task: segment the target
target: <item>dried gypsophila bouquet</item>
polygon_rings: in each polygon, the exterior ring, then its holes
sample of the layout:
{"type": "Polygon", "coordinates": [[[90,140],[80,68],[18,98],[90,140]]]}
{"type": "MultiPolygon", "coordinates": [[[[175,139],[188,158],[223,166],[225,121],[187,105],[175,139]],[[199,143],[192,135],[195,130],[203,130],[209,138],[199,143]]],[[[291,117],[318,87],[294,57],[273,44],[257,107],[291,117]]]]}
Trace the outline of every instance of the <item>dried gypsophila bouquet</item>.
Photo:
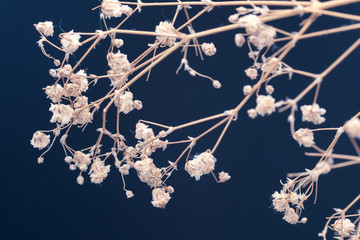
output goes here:
{"type": "MultiPolygon", "coordinates": [[[[327,68],[319,74],[309,72],[297,69],[285,63],[285,59],[289,52],[296,47],[296,43],[301,40],[360,28],[356,22],[348,26],[339,27],[308,33],[310,27],[322,15],[359,21],[359,16],[328,10],[337,7],[360,2],[356,0],[342,0],[321,2],[315,1],[247,1],[215,2],[208,0],[196,2],[150,3],[136,2],[123,4],[117,0],[104,0],[100,6],[101,12],[100,16],[107,31],[98,30],[93,33],[69,32],[60,34],[60,47],[46,39],[54,34],[53,24],[48,21],[34,24],[41,36],[38,44],[45,56],[54,60],[56,68],[50,70],[50,75],[56,79],[54,84],[43,89],[52,102],[50,109],[53,115],[50,121],[57,124],[57,128],[47,131],[36,131],[31,141],[32,145],[40,150],[50,146],[45,152],[49,150],[57,137],[63,132],[60,141],[66,155],[65,159],[71,170],[81,170],[76,182],[84,184],[82,173],[88,172],[92,183],[102,183],[110,171],[110,165],[105,165],[106,160],[113,156],[115,166],[122,176],[124,189],[128,198],[134,196],[133,192],[125,188],[124,176],[129,174],[131,169],[135,170],[140,180],[153,188],[153,206],[163,208],[167,204],[174,189],[166,183],[181,159],[185,158],[185,170],[198,181],[201,176],[211,173],[217,182],[224,182],[230,179],[230,174],[221,171],[217,177],[214,172],[216,159],[213,154],[233,120],[237,120],[238,113],[252,97],[256,96],[256,106],[246,110],[250,118],[271,115],[277,108],[281,112],[290,109],[288,120],[293,138],[302,146],[312,148],[317,152],[306,155],[320,157],[319,161],[313,169],[302,173],[291,174],[280,192],[276,192],[272,195],[274,209],[284,214],[284,220],[292,224],[306,223],[307,218],[300,218],[304,203],[316,189],[319,176],[329,173],[331,169],[358,164],[358,157],[333,153],[334,145],[345,131],[358,154],[360,153],[356,140],[360,137],[360,126],[359,113],[341,127],[335,128],[319,128],[315,129],[301,128],[295,131],[295,115],[298,103],[313,89],[317,89],[312,104],[305,104],[300,107],[303,121],[318,125],[324,123],[326,110],[317,104],[317,100],[321,85],[326,76],[360,45],[360,38],[356,41],[327,68]],[[141,100],[135,100],[130,88],[132,84],[146,74],[148,79],[151,69],[174,52],[181,49],[183,54],[177,74],[182,67],[192,76],[202,77],[210,80],[215,88],[220,88],[221,84],[218,80],[196,71],[188,62],[188,50],[194,47],[196,55],[203,59],[204,55],[209,57],[215,55],[217,51],[214,43],[200,42],[200,38],[213,34],[240,29],[234,36],[234,45],[238,47],[248,46],[249,50],[248,56],[254,63],[244,71],[252,84],[246,84],[243,88],[244,97],[236,107],[218,114],[177,126],[172,126],[141,120],[136,125],[136,138],[139,142],[134,146],[125,145],[125,139],[119,129],[119,119],[121,114],[128,114],[135,109],[139,110],[143,107],[141,100]],[[163,21],[154,27],[154,32],[122,29],[125,22],[146,7],[163,5],[176,7],[172,21],[163,21]],[[70,129],[77,125],[84,128],[91,122],[96,111],[100,109],[103,104],[103,121],[96,144],[81,150],[74,150],[66,142],[70,129]],[[295,75],[308,77],[313,81],[299,94],[292,99],[276,101],[272,95],[276,87],[268,83],[282,75],[288,75],[290,79],[295,75]],[[109,69],[105,75],[88,74],[83,70],[78,70],[79,65],[90,53],[99,42],[110,39],[109,51],[106,57],[109,69]],[[230,24],[196,33],[193,24],[196,19],[211,11],[218,6],[236,6],[235,13],[228,17],[230,24]],[[127,55],[120,51],[125,43],[119,36],[123,34],[129,34],[153,36],[155,40],[142,54],[130,62],[127,55]],[[158,168],[150,155],[159,149],[165,150],[169,144],[189,144],[175,161],[169,161],[168,167],[158,168]],[[220,119],[215,125],[196,137],[170,142],[168,138],[174,131],[216,119],[220,119]],[[190,154],[196,143],[206,135],[222,125],[225,125],[217,141],[213,147],[189,159],[190,154]],[[90,85],[106,78],[111,80],[111,89],[106,95],[89,103],[85,94],[90,85]],[[291,32],[268,24],[272,21],[285,19],[294,16],[305,16],[297,31],[291,32]],[[314,144],[314,131],[336,131],[334,139],[325,151],[314,144]],[[113,106],[117,112],[116,133],[111,133],[106,126],[107,112],[113,106]],[[73,67],[69,62],[70,56],[80,48],[93,42],[81,59],[73,67]],[[62,61],[50,56],[45,50],[44,42],[49,44],[65,54],[62,61]],[[110,151],[103,151],[101,143],[104,137],[110,138],[114,143],[110,151]],[[114,28],[108,28],[107,19],[122,18],[121,22],[114,28]],[[271,55],[269,49],[276,43],[283,46],[271,55]],[[186,16],[187,22],[178,23],[178,16],[181,12],[186,16]],[[156,135],[150,125],[164,128],[156,135]],[[52,143],[46,132],[53,132],[54,136],[52,143]],[[335,159],[345,160],[335,164],[335,159]],[[197,13],[190,17],[194,8],[197,13]],[[79,41],[83,37],[88,37],[83,42],[79,41]],[[130,78],[131,73],[136,75],[130,78]]],[[[341,238],[359,239],[359,229],[354,236],[356,220],[350,223],[341,209],[341,217],[335,216],[336,220],[332,227],[341,238]]],[[[43,162],[43,154],[38,159],[39,163],[43,162]]],[[[326,230],[321,235],[325,240],[326,230]]]]}

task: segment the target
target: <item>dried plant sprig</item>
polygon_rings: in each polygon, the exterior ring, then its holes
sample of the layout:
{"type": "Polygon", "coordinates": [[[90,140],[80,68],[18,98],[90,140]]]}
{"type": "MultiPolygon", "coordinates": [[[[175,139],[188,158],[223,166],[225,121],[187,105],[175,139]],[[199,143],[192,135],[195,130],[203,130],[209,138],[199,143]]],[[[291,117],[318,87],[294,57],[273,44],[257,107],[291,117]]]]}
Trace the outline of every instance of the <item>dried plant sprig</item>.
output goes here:
{"type": "MultiPolygon", "coordinates": [[[[50,150],[56,138],[59,137],[70,169],[80,171],[76,181],[81,185],[85,183],[83,173],[88,172],[92,183],[99,184],[107,178],[110,168],[109,159],[114,158],[114,165],[121,175],[126,198],[134,197],[134,193],[126,188],[125,176],[134,170],[141,181],[148,184],[152,191],[152,205],[159,208],[164,208],[171,198],[174,188],[166,184],[169,178],[182,159],[187,172],[198,181],[204,175],[211,174],[219,184],[230,180],[230,175],[222,170],[216,178],[215,169],[215,152],[233,121],[238,120],[239,111],[246,110],[250,118],[271,115],[278,109],[279,113],[290,109],[288,119],[291,134],[300,146],[314,149],[316,153],[306,153],[307,156],[321,157],[313,169],[298,173],[290,173],[281,191],[273,194],[273,205],[276,210],[284,214],[284,220],[292,224],[307,223],[307,218],[300,218],[306,200],[315,192],[315,202],[317,197],[319,176],[330,173],[332,169],[360,164],[359,156],[332,153],[343,132],[347,134],[356,152],[360,156],[360,148],[357,142],[360,137],[360,126],[359,113],[341,127],[335,128],[300,128],[296,130],[295,122],[298,105],[312,90],[316,90],[311,104],[305,103],[301,106],[302,120],[318,125],[324,123],[326,110],[317,103],[321,86],[328,75],[360,46],[360,37],[320,73],[314,73],[291,66],[286,63],[287,57],[300,40],[360,29],[360,16],[332,10],[337,7],[359,3],[360,0],[313,1],[217,1],[205,0],[193,2],[167,2],[161,3],[123,2],[116,0],[103,0],[101,4],[93,9],[100,9],[100,16],[106,31],[82,32],[71,31],[59,34],[60,46],[47,39],[54,35],[53,22],[47,21],[33,25],[41,36],[38,45],[45,56],[53,60],[56,68],[50,69],[49,74],[55,79],[54,84],[44,88],[46,95],[52,102],[49,110],[53,113],[50,122],[57,124],[56,128],[46,131],[36,131],[30,143],[40,150],[48,147],[38,160],[39,164],[44,161],[43,155],[50,150]],[[141,110],[143,106],[136,93],[131,91],[132,85],[145,75],[148,80],[153,69],[175,52],[180,51],[182,55],[177,73],[183,67],[191,76],[209,79],[214,88],[220,88],[222,84],[219,80],[195,70],[188,62],[189,50],[193,48],[196,55],[202,60],[217,54],[216,42],[203,42],[202,38],[230,31],[234,32],[234,47],[248,47],[249,52],[248,56],[254,64],[243,70],[252,83],[243,85],[244,97],[230,110],[176,126],[141,119],[136,123],[135,136],[138,143],[134,146],[127,145],[125,137],[120,131],[120,119],[135,110],[141,110]],[[172,20],[155,23],[153,31],[123,29],[123,25],[130,19],[135,17],[146,7],[176,7],[172,20]],[[97,129],[98,137],[94,144],[83,149],[75,150],[66,143],[73,127],[78,126],[84,130],[100,110],[102,111],[102,125],[97,129]],[[276,78],[287,74],[291,80],[299,75],[312,79],[307,87],[291,99],[276,100],[272,95],[279,83],[276,78]],[[77,68],[88,58],[99,42],[107,42],[109,46],[105,59],[110,67],[101,75],[91,74],[77,68]],[[227,16],[230,24],[196,32],[193,23],[219,7],[235,7],[233,15],[227,16]],[[158,167],[157,159],[150,158],[152,154],[160,149],[167,150],[169,145],[187,144],[177,158],[164,167],[158,167]],[[138,56],[131,56],[131,49],[126,49],[127,42],[121,39],[121,35],[151,36],[155,41],[144,44],[148,48],[138,56]],[[353,21],[350,25],[309,32],[312,26],[322,15],[353,21]],[[223,128],[212,148],[206,150],[190,159],[190,155],[197,142],[222,125],[223,128]],[[180,139],[171,139],[175,131],[195,126],[200,128],[201,124],[211,121],[216,123],[197,136],[180,139]],[[97,82],[104,79],[110,79],[111,89],[104,95],[90,101],[85,95],[89,88],[94,88],[97,82]],[[315,144],[315,132],[334,130],[336,134],[325,151],[315,144]],[[271,23],[276,20],[286,21],[293,16],[302,17],[302,22],[291,31],[282,29],[271,23]],[[115,131],[111,132],[107,123],[107,112],[113,109],[117,112],[115,131]],[[44,42],[64,55],[61,62],[46,52],[44,42]],[[72,65],[72,55],[87,46],[79,61],[72,65]],[[121,21],[113,28],[109,28],[108,21],[111,17],[121,21]],[[102,146],[105,138],[112,140],[112,146],[102,146]],[[271,54],[269,50],[275,44],[280,44],[278,50],[271,54]],[[54,136],[52,142],[45,132],[52,132],[54,136]],[[181,23],[179,19],[180,14],[184,14],[186,20],[181,23]],[[161,128],[159,132],[154,131],[153,126],[161,128]]],[[[358,196],[346,209],[337,211],[328,221],[322,235],[325,240],[327,228],[333,229],[339,238],[359,239],[359,215],[345,215],[346,211],[359,200],[358,196]],[[349,217],[358,217],[354,222],[350,222],[349,217]],[[336,221],[330,226],[332,220],[336,221]]]]}

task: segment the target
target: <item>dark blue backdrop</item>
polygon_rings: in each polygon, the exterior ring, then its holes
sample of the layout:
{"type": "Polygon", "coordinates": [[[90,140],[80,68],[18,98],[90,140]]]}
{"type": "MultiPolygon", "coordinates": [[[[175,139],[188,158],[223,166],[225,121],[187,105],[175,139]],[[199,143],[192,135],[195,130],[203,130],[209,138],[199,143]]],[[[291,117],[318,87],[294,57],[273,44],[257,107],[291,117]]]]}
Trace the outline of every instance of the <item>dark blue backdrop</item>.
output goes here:
{"type": "MultiPolygon", "coordinates": [[[[63,160],[63,152],[58,142],[45,157],[43,166],[36,163],[39,152],[32,148],[29,142],[34,131],[51,128],[49,108],[50,104],[41,88],[51,84],[53,79],[47,74],[53,63],[44,57],[36,44],[39,37],[32,24],[41,21],[50,20],[54,22],[56,35],[63,31],[93,31],[101,28],[98,11],[91,11],[99,2],[86,0],[20,1],[2,1],[1,69],[2,137],[1,210],[0,239],[52,239],[189,239],[316,239],[333,207],[343,207],[358,194],[358,167],[338,170],[320,179],[318,203],[314,206],[311,199],[307,201],[303,215],[310,219],[306,225],[288,225],[271,207],[270,195],[281,188],[279,180],[285,178],[287,172],[294,172],[313,167],[316,159],[303,156],[304,149],[300,149],[290,136],[286,113],[250,120],[242,111],[238,121],[233,123],[215,154],[217,159],[216,170],[229,172],[233,178],[225,184],[216,184],[210,175],[197,182],[184,171],[183,164],[168,182],[176,189],[166,209],[157,209],[151,206],[151,190],[137,179],[133,172],[126,184],[136,195],[128,201],[121,188],[121,178],[114,166],[108,178],[100,186],[91,184],[87,176],[83,187],[76,183],[77,173],[71,172],[63,160]]],[[[178,51],[152,71],[150,81],[140,80],[132,89],[136,98],[144,102],[144,110],[124,116],[122,128],[130,143],[136,121],[140,118],[175,126],[190,121],[221,112],[234,106],[242,99],[242,85],[250,83],[242,71],[250,65],[246,49],[237,49],[233,42],[234,31],[203,39],[215,43],[218,53],[202,62],[195,58],[190,58],[190,64],[200,72],[208,74],[221,81],[223,87],[217,91],[207,80],[192,77],[182,71],[175,75],[181,56],[178,51]]],[[[318,103],[328,110],[325,126],[332,127],[339,126],[359,111],[359,77],[360,50],[358,49],[324,80],[318,103]]],[[[359,37],[359,30],[301,42],[285,61],[293,67],[314,72],[321,72],[354,41],[359,37]]],[[[175,8],[145,8],[125,26],[130,29],[153,30],[157,23],[172,17],[175,8]]],[[[309,83],[309,79],[294,76],[291,82],[284,77],[274,81],[276,100],[294,96],[309,83]]],[[[232,8],[218,8],[193,25],[197,31],[227,24],[227,16],[233,12],[232,8]]],[[[82,66],[89,73],[101,74],[107,69],[105,58],[106,45],[102,43],[82,66]]],[[[132,60],[155,39],[146,37],[124,36],[125,44],[121,50],[132,60]]],[[[94,130],[102,119],[98,116],[85,134],[75,131],[69,140],[73,147],[84,147],[96,141],[94,130]]],[[[153,155],[159,163],[175,159],[182,148],[170,147],[163,153],[153,155]]],[[[324,17],[311,30],[348,24],[351,21],[337,21],[324,17]]],[[[201,152],[213,146],[220,131],[216,132],[203,141],[199,142],[194,152],[201,152]]],[[[178,136],[194,136],[211,125],[206,124],[199,128],[184,129],[178,136]]],[[[332,134],[321,134],[316,136],[316,143],[324,148],[330,143],[332,134]]],[[[346,138],[336,149],[340,153],[355,154],[346,138]]],[[[298,17],[278,23],[281,27],[297,30],[298,17]]],[[[109,87],[107,82],[99,83],[98,90],[89,91],[91,96],[99,96],[109,87]]],[[[360,14],[360,4],[346,9],[355,14],[360,14]]],[[[314,127],[301,122],[299,113],[296,127],[314,127]]],[[[312,102],[312,94],[301,103],[308,104],[312,102]]],[[[255,106],[254,98],[247,108],[255,106]]],[[[81,57],[79,53],[74,56],[75,61],[81,57]]]]}

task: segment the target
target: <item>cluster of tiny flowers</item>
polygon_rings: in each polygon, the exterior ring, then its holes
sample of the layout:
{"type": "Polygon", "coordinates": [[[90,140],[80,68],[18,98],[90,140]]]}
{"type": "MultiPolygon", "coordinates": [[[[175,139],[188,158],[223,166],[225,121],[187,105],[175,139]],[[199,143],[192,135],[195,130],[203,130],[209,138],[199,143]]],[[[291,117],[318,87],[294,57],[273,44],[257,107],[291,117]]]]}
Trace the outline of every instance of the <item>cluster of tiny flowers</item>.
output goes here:
{"type": "Polygon", "coordinates": [[[113,17],[117,18],[122,16],[122,14],[124,14],[128,16],[132,13],[133,10],[127,5],[123,5],[117,0],[103,0],[102,4],[101,5],[101,10],[104,17],[105,15],[105,18],[109,18],[113,17]]]}
{"type": "MultiPolygon", "coordinates": [[[[269,115],[275,111],[275,99],[270,95],[264,96],[266,95],[259,95],[258,97],[257,95],[256,102],[257,104],[255,109],[249,109],[247,112],[249,117],[253,119],[257,117],[258,114],[262,116],[269,115]]],[[[244,89],[244,94],[248,94],[252,91],[247,87],[245,88],[244,89]]]]}
{"type": "Polygon", "coordinates": [[[128,72],[132,69],[131,66],[130,62],[128,61],[127,56],[126,54],[120,53],[120,51],[116,52],[118,53],[109,53],[107,56],[108,65],[111,69],[107,72],[111,81],[113,86],[120,87],[124,85],[127,80],[127,76],[128,72]]]}
{"type": "Polygon", "coordinates": [[[52,118],[50,120],[51,123],[59,122],[61,125],[65,125],[69,123],[70,122],[73,115],[74,110],[72,109],[70,105],[59,104],[53,105],[55,104],[51,104],[50,110],[53,114],[52,118]]]}
{"type": "Polygon", "coordinates": [[[207,174],[208,174],[215,169],[215,164],[216,160],[215,158],[210,151],[207,151],[202,153],[195,156],[194,159],[188,161],[185,165],[185,170],[189,173],[191,177],[195,177],[196,181],[198,181],[202,175],[207,174]]]}
{"type": "Polygon", "coordinates": [[[116,90],[115,93],[115,98],[114,102],[115,106],[119,108],[119,112],[124,112],[122,113],[127,114],[130,112],[135,109],[140,110],[142,107],[142,102],[139,100],[133,100],[133,95],[132,93],[127,91],[121,92],[120,90],[116,90]]]}
{"type": "MultiPolygon", "coordinates": [[[[176,34],[176,31],[171,22],[167,21],[161,21],[156,27],[155,32],[159,34],[176,34]]],[[[156,39],[159,42],[161,42],[161,46],[166,46],[170,47],[174,45],[176,40],[176,38],[175,37],[157,36],[156,39]]]]}
{"type": "Polygon", "coordinates": [[[98,158],[94,160],[90,168],[89,172],[90,178],[92,183],[98,184],[102,183],[107,176],[110,171],[110,165],[105,166],[104,161],[102,161],[102,160],[98,158]]]}
{"type": "Polygon", "coordinates": [[[60,36],[61,40],[60,41],[62,45],[62,49],[64,50],[67,55],[72,54],[81,46],[80,39],[81,38],[80,34],[76,34],[73,30],[71,32],[65,33],[60,36]]]}
{"type": "Polygon", "coordinates": [[[314,124],[320,124],[324,122],[325,122],[325,118],[320,115],[324,115],[326,112],[326,110],[322,108],[320,108],[318,104],[314,104],[312,105],[305,105],[301,106],[302,117],[302,121],[306,121],[311,122],[314,124]]]}
{"type": "MultiPolygon", "coordinates": [[[[334,230],[338,236],[346,237],[350,237],[353,232],[354,234],[355,229],[355,225],[350,219],[346,218],[345,219],[341,218],[342,219],[337,219],[332,226],[334,230]]],[[[337,236],[336,238],[338,238],[337,236]]]]}
{"type": "Polygon", "coordinates": [[[166,205],[169,201],[171,199],[170,194],[174,192],[174,189],[170,186],[166,187],[158,188],[153,189],[152,193],[152,197],[153,201],[151,202],[154,207],[161,208],[165,208],[166,205]]]}
{"type": "Polygon", "coordinates": [[[226,172],[223,171],[219,173],[219,181],[217,182],[223,183],[229,180],[230,180],[231,176],[226,172]]]}
{"type": "Polygon", "coordinates": [[[42,33],[43,35],[48,36],[53,36],[54,30],[53,23],[50,21],[46,21],[44,22],[40,22],[37,24],[35,24],[35,26],[36,30],[42,33]]]}
{"type": "Polygon", "coordinates": [[[303,203],[306,199],[307,198],[305,194],[299,194],[290,190],[288,184],[284,184],[284,186],[280,193],[276,191],[272,195],[273,200],[272,201],[273,206],[276,211],[281,212],[285,215],[284,216],[283,219],[289,223],[292,224],[302,223],[306,223],[307,219],[303,217],[299,222],[299,216],[298,211],[300,211],[303,207],[303,203]],[[295,210],[294,208],[296,208],[296,212],[295,210]]]}
{"type": "Polygon", "coordinates": [[[357,138],[360,139],[360,120],[359,118],[355,118],[346,123],[346,126],[345,131],[349,136],[353,138],[357,138]]]}
{"type": "Polygon", "coordinates": [[[204,55],[211,56],[215,55],[216,51],[215,45],[212,43],[203,43],[201,46],[202,51],[206,54],[204,55]]]}
{"type": "Polygon", "coordinates": [[[50,142],[50,136],[43,133],[44,132],[36,131],[33,135],[33,136],[31,140],[31,145],[35,148],[39,148],[37,149],[41,150],[47,146],[50,142]]]}
{"type": "Polygon", "coordinates": [[[298,142],[300,146],[304,145],[306,147],[311,147],[315,144],[314,142],[314,138],[313,133],[310,129],[304,128],[300,128],[293,134],[293,138],[298,142]]]}
{"type": "Polygon", "coordinates": [[[143,182],[148,184],[151,187],[155,187],[161,184],[162,174],[162,173],[161,169],[157,168],[153,162],[153,159],[146,157],[145,157],[141,160],[139,160],[135,162],[134,167],[138,174],[139,179],[143,182]]]}
{"type": "Polygon", "coordinates": [[[238,23],[241,27],[245,27],[246,33],[251,36],[249,36],[249,40],[253,45],[259,49],[265,48],[264,47],[272,44],[276,35],[276,31],[273,27],[266,25],[262,23],[259,17],[253,14],[249,14],[238,19],[238,23]]]}

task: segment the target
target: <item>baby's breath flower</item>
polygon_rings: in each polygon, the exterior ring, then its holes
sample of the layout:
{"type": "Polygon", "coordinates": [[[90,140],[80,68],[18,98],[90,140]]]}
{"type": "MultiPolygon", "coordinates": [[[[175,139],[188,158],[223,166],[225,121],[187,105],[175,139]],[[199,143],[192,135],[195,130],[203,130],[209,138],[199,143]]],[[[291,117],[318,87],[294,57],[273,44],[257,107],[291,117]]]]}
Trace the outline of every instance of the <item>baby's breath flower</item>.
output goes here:
{"type": "Polygon", "coordinates": [[[98,184],[102,183],[107,176],[110,171],[110,169],[111,165],[109,165],[105,166],[104,161],[102,161],[102,160],[98,158],[94,160],[89,171],[90,178],[92,183],[98,184]]]}
{"type": "Polygon", "coordinates": [[[50,142],[50,136],[43,133],[44,132],[37,131],[33,134],[33,138],[31,140],[31,144],[34,148],[38,148],[40,150],[46,147],[50,142]]]}
{"type": "Polygon", "coordinates": [[[352,223],[350,219],[346,218],[344,219],[340,218],[342,219],[337,219],[332,226],[334,229],[338,234],[339,235],[345,237],[349,237],[351,233],[353,233],[355,230],[355,224],[352,223]]]}
{"type": "Polygon", "coordinates": [[[195,177],[196,181],[198,181],[202,175],[207,174],[214,170],[215,168],[215,164],[216,160],[214,156],[212,155],[210,151],[207,151],[195,156],[193,159],[188,161],[185,165],[185,170],[189,173],[191,177],[195,177]]]}
{"type": "Polygon", "coordinates": [[[62,125],[68,124],[70,122],[74,111],[69,105],[59,104],[53,105],[55,104],[51,104],[50,110],[53,114],[52,118],[50,120],[51,123],[57,122],[61,124],[62,125]]]}
{"type": "Polygon", "coordinates": [[[127,198],[131,198],[135,196],[134,195],[132,191],[128,190],[126,190],[126,194],[127,198]]]}
{"type": "Polygon", "coordinates": [[[349,136],[353,138],[357,138],[360,139],[360,120],[359,118],[355,118],[346,123],[346,126],[345,131],[349,136]]]}
{"type": "Polygon", "coordinates": [[[213,43],[203,43],[201,46],[202,51],[206,54],[204,55],[211,56],[215,55],[216,51],[216,49],[213,43]]]}
{"type": "Polygon", "coordinates": [[[325,120],[325,118],[320,115],[324,115],[326,112],[326,110],[322,108],[320,108],[318,104],[314,104],[312,105],[305,105],[301,106],[302,117],[302,121],[306,121],[311,122],[315,124],[320,124],[324,122],[325,120]]]}
{"type": "MultiPolygon", "coordinates": [[[[161,34],[176,34],[176,31],[171,22],[167,21],[161,21],[156,27],[155,32],[161,34]]],[[[161,46],[166,46],[170,47],[174,45],[177,38],[173,37],[157,36],[156,38],[158,42],[162,42],[161,46]]]]}
{"type": "Polygon", "coordinates": [[[305,128],[300,128],[293,134],[293,138],[298,142],[300,146],[303,145],[306,147],[310,147],[314,145],[314,141],[313,132],[309,129],[305,128]]]}
{"type": "Polygon", "coordinates": [[[62,47],[66,54],[71,54],[75,52],[81,45],[80,41],[79,41],[81,37],[80,34],[75,34],[73,30],[71,30],[71,31],[62,35],[61,36],[61,41],[62,47]]]}
{"type": "Polygon", "coordinates": [[[138,172],[138,176],[141,181],[148,184],[150,187],[154,187],[158,186],[161,182],[162,177],[161,170],[155,166],[152,159],[147,157],[142,160],[136,161],[134,167],[137,172],[138,172]]]}
{"type": "Polygon", "coordinates": [[[252,119],[253,119],[257,117],[257,111],[254,109],[249,109],[247,112],[248,116],[252,119]]]}
{"type": "Polygon", "coordinates": [[[119,48],[123,46],[124,42],[122,39],[114,39],[113,43],[116,48],[119,48]]]}
{"type": "Polygon", "coordinates": [[[254,68],[249,68],[245,70],[245,74],[252,80],[256,79],[258,75],[258,73],[256,69],[254,68]]]}
{"type": "Polygon", "coordinates": [[[237,35],[236,33],[234,40],[237,47],[242,47],[244,45],[245,41],[245,39],[243,35],[239,33],[237,35]]]}
{"type": "Polygon", "coordinates": [[[80,151],[76,151],[74,155],[75,168],[77,167],[82,171],[86,171],[88,167],[89,164],[91,163],[90,154],[84,154],[84,153],[80,151]]]}
{"type": "Polygon", "coordinates": [[[226,181],[230,180],[231,176],[226,172],[223,171],[219,173],[219,182],[222,183],[226,182],[226,181]]]}
{"type": "Polygon", "coordinates": [[[253,88],[249,85],[245,85],[243,88],[243,92],[245,96],[251,93],[252,89],[253,88]]]}
{"type": "Polygon", "coordinates": [[[84,181],[84,177],[80,175],[77,177],[77,182],[79,185],[83,185],[84,181]]]}
{"type": "Polygon", "coordinates": [[[55,84],[57,85],[48,86],[45,88],[45,92],[48,98],[49,98],[55,103],[59,103],[61,102],[61,98],[63,94],[63,89],[60,84],[55,84]]]}
{"type": "Polygon", "coordinates": [[[46,21],[44,22],[40,22],[37,24],[35,24],[35,26],[36,30],[42,33],[43,35],[48,36],[53,36],[54,30],[53,23],[50,21],[46,21]]]}
{"type": "Polygon", "coordinates": [[[262,116],[269,115],[273,112],[275,111],[275,100],[271,95],[265,96],[263,95],[259,95],[256,100],[257,105],[255,109],[258,114],[262,116]]]}
{"type": "Polygon", "coordinates": [[[166,205],[171,198],[169,193],[163,188],[155,188],[154,190],[153,188],[152,195],[153,201],[151,202],[154,207],[161,208],[165,208],[166,205]]]}
{"type": "Polygon", "coordinates": [[[286,221],[291,224],[295,224],[298,223],[299,216],[296,213],[294,209],[289,207],[289,208],[286,209],[285,214],[283,218],[286,221]]]}
{"type": "Polygon", "coordinates": [[[213,83],[213,87],[217,89],[221,88],[221,83],[218,81],[216,80],[211,83],[213,83]]]}
{"type": "Polygon", "coordinates": [[[139,123],[136,124],[136,133],[135,138],[139,139],[140,140],[146,140],[154,137],[154,133],[152,129],[147,125],[139,122],[139,123]]]}

